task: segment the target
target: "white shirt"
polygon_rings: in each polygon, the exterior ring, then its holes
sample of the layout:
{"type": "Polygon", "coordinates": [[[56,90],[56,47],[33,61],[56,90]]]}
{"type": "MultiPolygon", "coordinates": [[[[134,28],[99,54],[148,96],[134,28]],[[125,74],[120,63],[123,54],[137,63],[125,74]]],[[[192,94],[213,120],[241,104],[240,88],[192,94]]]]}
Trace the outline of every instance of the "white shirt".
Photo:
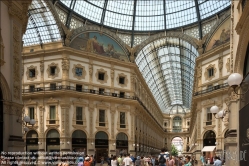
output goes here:
{"type": "Polygon", "coordinates": [[[111,166],[117,166],[117,160],[111,160],[111,166]]]}
{"type": "Polygon", "coordinates": [[[125,163],[125,166],[130,165],[131,165],[132,160],[130,159],[132,158],[127,157],[125,159],[124,157],[123,163],[125,163]]]}

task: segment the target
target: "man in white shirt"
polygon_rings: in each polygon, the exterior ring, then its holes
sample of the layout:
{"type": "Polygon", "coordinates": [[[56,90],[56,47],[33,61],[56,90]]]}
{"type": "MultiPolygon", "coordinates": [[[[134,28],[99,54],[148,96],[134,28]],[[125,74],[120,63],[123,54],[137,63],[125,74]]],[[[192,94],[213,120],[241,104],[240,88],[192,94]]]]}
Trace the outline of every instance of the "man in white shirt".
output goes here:
{"type": "Polygon", "coordinates": [[[123,160],[123,164],[124,166],[128,166],[132,165],[132,159],[128,156],[130,156],[130,154],[126,155],[125,153],[124,157],[125,157],[123,160]]]}
{"type": "Polygon", "coordinates": [[[159,154],[158,159],[159,160],[159,166],[166,166],[166,161],[167,161],[167,155],[165,154],[165,149],[163,148],[161,149],[161,153],[159,154]],[[164,157],[162,158],[162,157],[164,157]],[[164,159],[163,158],[164,158],[164,159]]]}
{"type": "Polygon", "coordinates": [[[218,158],[220,157],[215,156],[214,166],[222,166],[222,161],[218,158]]]}

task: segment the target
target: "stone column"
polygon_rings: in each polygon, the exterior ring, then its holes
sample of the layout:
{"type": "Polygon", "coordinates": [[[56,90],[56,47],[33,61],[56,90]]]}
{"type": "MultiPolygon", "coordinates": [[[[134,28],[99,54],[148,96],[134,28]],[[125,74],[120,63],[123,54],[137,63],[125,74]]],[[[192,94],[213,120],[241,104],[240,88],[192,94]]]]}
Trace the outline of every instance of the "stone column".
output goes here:
{"type": "Polygon", "coordinates": [[[241,110],[239,108],[239,96],[232,92],[230,96],[230,102],[229,125],[229,132],[228,137],[224,140],[225,148],[226,146],[225,153],[226,151],[226,156],[229,156],[227,160],[226,161],[226,165],[239,165],[239,159],[237,158],[235,158],[235,156],[238,157],[234,154],[239,154],[238,141],[239,141],[238,137],[239,121],[239,111],[237,110],[241,110]]]}
{"type": "MultiPolygon", "coordinates": [[[[69,118],[70,104],[67,102],[63,102],[60,104],[61,108],[61,133],[60,140],[62,143],[60,146],[61,153],[62,152],[71,151],[72,149],[71,139],[69,138],[71,138],[69,126],[69,118]]],[[[70,101],[70,99],[65,99],[65,101],[70,101]]]]}
{"type": "Polygon", "coordinates": [[[92,86],[92,79],[93,71],[93,67],[92,60],[89,60],[89,80],[90,86],[89,84],[89,89],[90,89],[94,88],[92,86]]]}
{"type": "Polygon", "coordinates": [[[113,66],[112,64],[111,73],[111,91],[110,89],[111,93],[114,93],[114,71],[113,66]]]}
{"type": "Polygon", "coordinates": [[[39,166],[43,166],[44,165],[43,162],[47,161],[45,160],[46,154],[46,136],[44,134],[44,127],[46,123],[45,121],[44,123],[44,115],[45,107],[44,105],[40,105],[39,108],[39,113],[40,117],[39,122],[39,127],[38,142],[39,140],[38,145],[38,156],[39,154],[38,160],[38,164],[39,166]]]}
{"type": "Polygon", "coordinates": [[[67,86],[69,85],[68,78],[69,80],[69,73],[70,63],[68,57],[64,56],[62,62],[62,72],[63,70],[62,75],[62,85],[67,86]]]}

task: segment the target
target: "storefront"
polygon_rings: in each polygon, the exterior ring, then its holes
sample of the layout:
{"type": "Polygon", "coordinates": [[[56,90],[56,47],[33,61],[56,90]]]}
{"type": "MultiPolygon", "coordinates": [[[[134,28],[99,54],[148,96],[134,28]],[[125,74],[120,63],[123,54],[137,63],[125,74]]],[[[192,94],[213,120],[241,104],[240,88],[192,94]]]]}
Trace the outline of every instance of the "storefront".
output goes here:
{"type": "Polygon", "coordinates": [[[30,161],[32,158],[32,160],[36,160],[38,157],[38,133],[34,130],[29,131],[26,135],[26,152],[33,152],[31,153],[27,153],[31,155],[25,157],[29,157],[30,161]]]}
{"type": "Polygon", "coordinates": [[[49,152],[54,152],[56,153],[49,153],[53,155],[53,156],[59,154],[57,153],[55,152],[59,152],[60,152],[60,136],[58,131],[54,129],[50,129],[52,130],[49,130],[46,136],[46,151],[49,152]]]}
{"type": "Polygon", "coordinates": [[[119,155],[123,156],[123,155],[128,153],[128,138],[126,134],[124,133],[119,133],[116,138],[116,156],[120,156],[119,155]]]}
{"type": "Polygon", "coordinates": [[[97,132],[95,136],[95,143],[96,155],[95,153],[97,163],[100,163],[101,161],[101,157],[104,157],[104,160],[107,161],[108,159],[108,147],[109,145],[108,136],[105,132],[101,131],[99,132],[97,132]]]}
{"type": "Polygon", "coordinates": [[[87,144],[87,137],[85,133],[86,132],[84,132],[80,130],[75,130],[72,135],[72,150],[75,152],[84,152],[84,154],[86,154],[87,144]]]}

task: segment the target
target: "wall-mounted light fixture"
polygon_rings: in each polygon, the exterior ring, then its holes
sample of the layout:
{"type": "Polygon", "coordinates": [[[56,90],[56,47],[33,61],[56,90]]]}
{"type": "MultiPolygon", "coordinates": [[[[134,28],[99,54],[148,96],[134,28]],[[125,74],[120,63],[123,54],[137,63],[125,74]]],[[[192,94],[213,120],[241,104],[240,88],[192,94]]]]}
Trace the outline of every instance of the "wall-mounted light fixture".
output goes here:
{"type": "Polygon", "coordinates": [[[249,72],[243,80],[243,77],[238,73],[232,73],[228,78],[227,83],[228,81],[229,86],[233,88],[234,93],[236,93],[238,95],[243,95],[247,93],[249,89],[249,84],[245,81],[244,80],[249,74],[249,72]],[[242,88],[244,89],[244,93],[239,94],[238,91],[237,93],[238,88],[242,88]]]}
{"type": "Polygon", "coordinates": [[[39,145],[43,144],[41,143],[43,142],[38,142],[39,145]]]}
{"type": "Polygon", "coordinates": [[[67,143],[68,144],[70,144],[69,140],[67,143]]]}
{"type": "Polygon", "coordinates": [[[23,108],[22,113],[22,115],[23,119],[18,118],[16,121],[17,122],[21,124],[22,124],[23,128],[23,129],[25,133],[29,131],[28,125],[32,125],[32,128],[35,124],[37,122],[33,119],[30,119],[30,117],[25,115],[24,113],[25,111],[23,108]]]}
{"type": "Polygon", "coordinates": [[[94,142],[91,142],[91,145],[94,145],[94,142]]]}
{"type": "Polygon", "coordinates": [[[213,114],[216,119],[222,119],[223,121],[223,119],[226,115],[226,114],[231,111],[229,111],[228,107],[229,109],[228,103],[227,105],[226,103],[227,107],[228,110],[223,110],[219,110],[219,107],[215,105],[210,108],[210,112],[213,114]],[[217,118],[216,116],[217,113],[217,118]]]}
{"type": "Polygon", "coordinates": [[[64,144],[65,143],[61,141],[60,144],[64,144]]]}
{"type": "Polygon", "coordinates": [[[116,146],[116,143],[113,143],[113,146],[116,146]]]}

